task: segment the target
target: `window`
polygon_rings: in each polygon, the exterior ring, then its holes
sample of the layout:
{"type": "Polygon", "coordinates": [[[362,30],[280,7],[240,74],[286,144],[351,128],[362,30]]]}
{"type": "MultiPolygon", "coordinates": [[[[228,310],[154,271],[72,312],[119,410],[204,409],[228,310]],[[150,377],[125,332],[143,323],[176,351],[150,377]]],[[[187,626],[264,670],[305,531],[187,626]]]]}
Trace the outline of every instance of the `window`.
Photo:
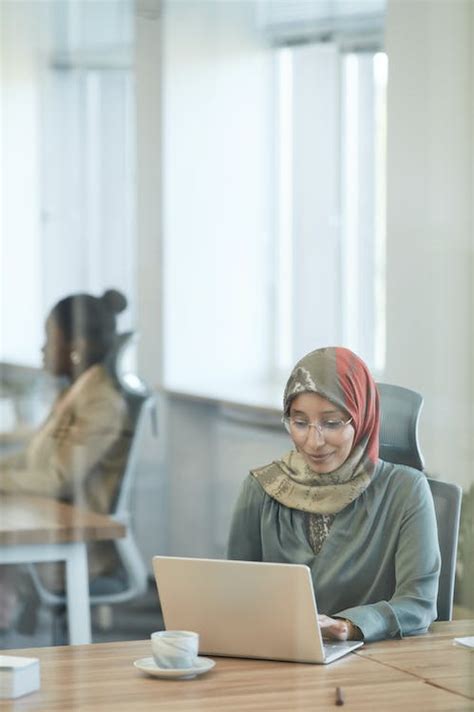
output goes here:
{"type": "Polygon", "coordinates": [[[296,359],[308,351],[323,345],[340,344],[353,349],[376,371],[384,367],[385,332],[384,309],[385,279],[385,154],[387,58],[384,53],[344,51],[337,44],[328,42],[276,49],[277,120],[276,137],[277,171],[275,191],[277,256],[275,268],[275,365],[277,372],[287,372],[296,359]]]}
{"type": "MultiPolygon", "coordinates": [[[[43,95],[41,165],[42,203],[42,256],[43,301],[46,309],[62,296],[77,290],[96,294],[111,286],[122,289],[130,301],[134,295],[134,209],[133,198],[134,164],[134,94],[132,70],[128,67],[109,66],[103,61],[49,67],[43,79],[43,95]]],[[[128,309],[127,318],[133,319],[133,312],[128,309]]]]}
{"type": "MultiPolygon", "coordinates": [[[[379,52],[383,22],[382,0],[374,0],[369,7],[380,9],[372,20],[365,15],[331,24],[331,41],[294,33],[296,25],[279,15],[285,38],[272,32],[282,3],[209,3],[165,3],[163,15],[163,148],[164,382],[171,390],[242,395],[243,388],[255,383],[279,388],[297,358],[320,345],[345,344],[360,354],[375,371],[384,365],[384,292],[385,56],[379,52]],[[269,23],[256,26],[256,8],[271,14],[269,23]],[[189,343],[193,344],[192,366],[188,359],[189,343]]],[[[322,9],[319,3],[285,3],[289,14],[295,9],[322,9]]],[[[300,18],[308,33],[322,24],[319,16],[309,23],[300,18]]]]}
{"type": "MultiPolygon", "coordinates": [[[[105,2],[2,3],[2,20],[6,41],[2,46],[2,132],[0,136],[2,156],[0,263],[3,278],[0,296],[0,360],[36,367],[40,364],[45,314],[59,298],[78,290],[99,294],[109,286],[119,287],[133,303],[136,280],[134,272],[134,180],[135,151],[133,46],[134,8],[132,0],[109,0],[105,2]]],[[[131,308],[124,317],[123,328],[133,322],[134,314],[131,308]]]]}

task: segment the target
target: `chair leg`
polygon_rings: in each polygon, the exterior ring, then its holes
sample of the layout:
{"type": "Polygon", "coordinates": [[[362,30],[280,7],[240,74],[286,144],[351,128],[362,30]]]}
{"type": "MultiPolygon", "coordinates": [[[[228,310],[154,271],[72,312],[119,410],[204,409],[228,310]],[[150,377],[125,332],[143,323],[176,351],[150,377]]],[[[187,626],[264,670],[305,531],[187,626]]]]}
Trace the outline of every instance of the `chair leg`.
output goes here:
{"type": "Polygon", "coordinates": [[[98,628],[103,632],[111,630],[113,626],[113,610],[111,605],[105,604],[99,604],[95,609],[95,621],[98,628]]]}
{"type": "Polygon", "coordinates": [[[67,606],[58,606],[53,608],[52,627],[52,645],[56,646],[61,645],[69,645],[69,635],[67,619],[67,606]]]}
{"type": "Polygon", "coordinates": [[[41,603],[38,594],[34,589],[31,589],[26,597],[17,619],[15,627],[17,632],[23,635],[32,635],[37,631],[38,613],[41,603]]]}

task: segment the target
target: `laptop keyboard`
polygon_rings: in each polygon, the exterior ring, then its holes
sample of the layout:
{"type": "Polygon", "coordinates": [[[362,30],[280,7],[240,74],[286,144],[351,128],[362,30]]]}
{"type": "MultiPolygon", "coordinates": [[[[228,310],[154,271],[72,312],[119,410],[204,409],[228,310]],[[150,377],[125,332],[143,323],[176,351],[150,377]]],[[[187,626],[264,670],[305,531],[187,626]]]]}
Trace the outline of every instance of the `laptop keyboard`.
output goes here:
{"type": "Polygon", "coordinates": [[[336,641],[332,642],[328,641],[324,641],[323,646],[325,654],[325,658],[336,652],[341,652],[345,650],[353,650],[355,641],[344,642],[346,641],[336,641]]]}

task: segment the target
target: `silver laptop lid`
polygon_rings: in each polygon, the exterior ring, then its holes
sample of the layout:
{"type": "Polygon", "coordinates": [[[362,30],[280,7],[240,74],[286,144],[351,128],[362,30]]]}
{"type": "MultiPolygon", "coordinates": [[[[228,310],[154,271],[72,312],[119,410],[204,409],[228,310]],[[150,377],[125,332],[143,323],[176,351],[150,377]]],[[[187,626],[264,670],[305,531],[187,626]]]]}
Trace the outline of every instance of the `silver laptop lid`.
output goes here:
{"type": "Polygon", "coordinates": [[[155,556],[152,561],[166,628],[193,630],[200,634],[200,653],[240,657],[249,657],[317,663],[326,662],[318,622],[312,582],[309,567],[302,565],[155,556]]]}

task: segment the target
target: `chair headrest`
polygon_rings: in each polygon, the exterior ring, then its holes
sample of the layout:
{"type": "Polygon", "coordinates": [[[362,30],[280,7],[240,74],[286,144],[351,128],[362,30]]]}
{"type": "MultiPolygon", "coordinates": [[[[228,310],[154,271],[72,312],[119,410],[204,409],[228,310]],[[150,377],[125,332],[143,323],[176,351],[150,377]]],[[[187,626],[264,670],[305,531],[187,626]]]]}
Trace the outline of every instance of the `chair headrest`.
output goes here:
{"type": "Polygon", "coordinates": [[[418,437],[418,424],[423,402],[422,396],[418,393],[409,389],[389,384],[378,383],[377,387],[380,395],[381,417],[381,422],[379,444],[379,457],[384,460],[413,467],[422,471],[424,467],[424,460],[421,450],[418,437]]]}
{"type": "Polygon", "coordinates": [[[149,394],[148,389],[141,379],[135,374],[125,370],[124,359],[126,354],[136,337],[136,332],[132,331],[117,334],[114,344],[108,353],[104,361],[104,365],[114,381],[125,394],[135,395],[145,397],[149,394]]]}

